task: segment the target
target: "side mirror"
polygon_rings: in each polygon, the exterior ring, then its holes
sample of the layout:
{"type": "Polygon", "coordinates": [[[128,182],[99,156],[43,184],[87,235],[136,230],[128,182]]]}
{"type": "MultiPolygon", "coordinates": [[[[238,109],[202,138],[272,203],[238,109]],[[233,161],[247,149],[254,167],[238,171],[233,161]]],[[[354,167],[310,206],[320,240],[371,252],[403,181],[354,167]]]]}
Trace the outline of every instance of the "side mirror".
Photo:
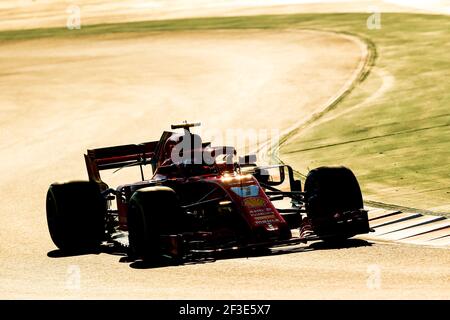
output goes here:
{"type": "Polygon", "coordinates": [[[278,186],[282,184],[285,180],[285,173],[284,166],[273,166],[275,167],[270,167],[256,168],[254,175],[255,177],[258,181],[267,185],[274,186],[278,186]]]}
{"type": "Polygon", "coordinates": [[[291,191],[296,191],[301,192],[302,190],[301,181],[299,180],[294,180],[292,183],[291,187],[291,191]]]}

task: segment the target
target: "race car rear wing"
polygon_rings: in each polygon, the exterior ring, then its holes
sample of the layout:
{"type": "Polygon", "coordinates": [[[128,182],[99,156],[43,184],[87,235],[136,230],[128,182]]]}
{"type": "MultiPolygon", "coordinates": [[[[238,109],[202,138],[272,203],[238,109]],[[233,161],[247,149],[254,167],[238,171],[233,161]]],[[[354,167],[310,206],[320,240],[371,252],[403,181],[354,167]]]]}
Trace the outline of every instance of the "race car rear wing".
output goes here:
{"type": "MultiPolygon", "coordinates": [[[[89,180],[97,183],[103,187],[107,185],[101,180],[100,171],[104,170],[135,166],[140,166],[142,179],[143,181],[144,179],[142,167],[144,165],[151,164],[154,173],[161,155],[163,147],[168,138],[175,133],[168,131],[164,131],[160,139],[156,141],[146,142],[139,144],[132,144],[101,148],[87,150],[87,154],[84,154],[89,180]]],[[[210,142],[202,143],[202,148],[209,146],[210,142]]]]}
{"type": "Polygon", "coordinates": [[[89,180],[99,183],[101,186],[106,184],[101,180],[100,171],[103,170],[114,169],[129,166],[151,164],[154,170],[158,157],[165,142],[173,133],[164,131],[159,141],[146,142],[139,144],[132,144],[101,148],[87,150],[87,154],[84,154],[89,180]]]}
{"type": "Polygon", "coordinates": [[[103,185],[103,181],[101,180],[100,171],[148,163],[151,163],[154,158],[156,147],[159,141],[153,141],[140,144],[130,145],[124,145],[97,149],[87,150],[87,154],[84,155],[88,174],[90,181],[93,181],[103,185]]]}

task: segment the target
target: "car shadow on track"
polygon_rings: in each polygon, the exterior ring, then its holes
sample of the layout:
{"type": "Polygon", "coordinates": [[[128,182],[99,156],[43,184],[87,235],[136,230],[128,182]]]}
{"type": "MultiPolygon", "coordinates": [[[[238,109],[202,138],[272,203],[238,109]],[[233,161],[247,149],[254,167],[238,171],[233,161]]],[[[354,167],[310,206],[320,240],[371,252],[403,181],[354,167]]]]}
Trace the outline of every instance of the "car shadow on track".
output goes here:
{"type": "Polygon", "coordinates": [[[197,264],[211,263],[220,260],[267,257],[295,253],[308,252],[322,250],[336,250],[372,246],[372,243],[362,239],[349,239],[338,242],[331,242],[317,241],[307,245],[299,245],[274,248],[262,248],[250,250],[242,250],[229,253],[222,253],[209,256],[199,257],[182,262],[164,256],[156,261],[146,261],[131,259],[124,252],[120,252],[110,247],[102,247],[96,250],[69,252],[64,252],[58,249],[47,252],[47,256],[51,258],[60,258],[76,256],[96,254],[96,255],[104,253],[108,254],[121,256],[118,262],[125,263],[129,263],[131,268],[136,269],[151,269],[174,266],[179,266],[197,264]]]}
{"type": "Polygon", "coordinates": [[[354,248],[372,246],[372,243],[365,240],[359,239],[349,239],[338,242],[333,242],[317,241],[313,242],[307,246],[303,245],[304,246],[283,247],[272,249],[271,255],[279,255],[293,253],[308,252],[322,250],[333,250],[354,248]]]}
{"type": "Polygon", "coordinates": [[[366,240],[360,239],[348,239],[338,242],[334,242],[318,241],[313,243],[308,246],[315,250],[319,250],[340,249],[354,248],[361,247],[372,246],[372,243],[366,240]]]}
{"type": "Polygon", "coordinates": [[[59,249],[54,249],[56,250],[52,250],[47,253],[47,257],[52,258],[61,258],[86,255],[94,254],[98,255],[104,252],[102,249],[92,250],[82,250],[66,252],[59,249]]]}
{"type": "Polygon", "coordinates": [[[331,250],[346,249],[362,247],[372,246],[372,243],[362,239],[349,239],[338,242],[326,242],[320,241],[314,242],[309,245],[301,245],[286,247],[274,248],[272,249],[266,248],[255,250],[246,250],[230,253],[224,253],[216,255],[213,257],[206,257],[199,259],[194,259],[180,263],[170,259],[153,262],[145,262],[141,260],[131,261],[126,261],[126,258],[121,258],[122,262],[131,262],[129,267],[136,269],[149,269],[173,266],[177,266],[210,263],[220,260],[234,259],[267,257],[295,253],[308,252],[322,250],[331,250]]]}

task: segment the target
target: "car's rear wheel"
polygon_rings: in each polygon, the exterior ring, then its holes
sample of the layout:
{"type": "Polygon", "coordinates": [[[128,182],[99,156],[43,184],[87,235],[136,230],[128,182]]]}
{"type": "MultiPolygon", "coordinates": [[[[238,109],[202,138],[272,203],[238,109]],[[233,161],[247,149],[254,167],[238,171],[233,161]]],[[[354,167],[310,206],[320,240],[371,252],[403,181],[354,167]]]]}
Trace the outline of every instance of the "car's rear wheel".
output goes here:
{"type": "Polygon", "coordinates": [[[346,212],[358,212],[358,210],[363,209],[363,199],[359,184],[354,174],[350,169],[343,167],[320,167],[310,171],[306,179],[305,184],[306,209],[307,215],[311,220],[314,232],[320,236],[325,236],[323,240],[334,241],[344,240],[358,233],[367,232],[369,228],[368,222],[366,214],[362,213],[353,225],[345,225],[345,228],[339,228],[336,222],[336,218],[346,212]]]}
{"type": "Polygon", "coordinates": [[[141,258],[147,261],[158,261],[163,253],[163,244],[161,240],[162,235],[176,234],[180,222],[180,209],[177,196],[172,188],[161,186],[149,187],[137,190],[130,199],[128,217],[127,216],[129,236],[130,254],[133,258],[141,258]]]}
{"type": "Polygon", "coordinates": [[[97,249],[104,238],[105,230],[106,202],[100,191],[98,184],[87,181],[75,181],[64,183],[55,183],[50,186],[47,193],[46,202],[47,221],[50,235],[55,245],[62,251],[67,252],[90,250],[97,249]]]}

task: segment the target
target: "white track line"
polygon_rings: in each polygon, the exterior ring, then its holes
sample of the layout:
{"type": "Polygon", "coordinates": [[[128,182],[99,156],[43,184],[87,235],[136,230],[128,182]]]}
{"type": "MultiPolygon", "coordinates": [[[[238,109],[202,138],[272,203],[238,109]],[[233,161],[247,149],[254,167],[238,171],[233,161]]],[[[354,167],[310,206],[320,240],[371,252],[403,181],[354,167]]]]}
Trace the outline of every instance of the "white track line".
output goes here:
{"type": "Polygon", "coordinates": [[[412,244],[445,247],[450,247],[450,220],[440,216],[424,215],[416,213],[403,213],[396,211],[389,211],[372,208],[368,208],[369,214],[370,226],[375,229],[375,232],[361,237],[372,240],[393,241],[412,244]]]}

